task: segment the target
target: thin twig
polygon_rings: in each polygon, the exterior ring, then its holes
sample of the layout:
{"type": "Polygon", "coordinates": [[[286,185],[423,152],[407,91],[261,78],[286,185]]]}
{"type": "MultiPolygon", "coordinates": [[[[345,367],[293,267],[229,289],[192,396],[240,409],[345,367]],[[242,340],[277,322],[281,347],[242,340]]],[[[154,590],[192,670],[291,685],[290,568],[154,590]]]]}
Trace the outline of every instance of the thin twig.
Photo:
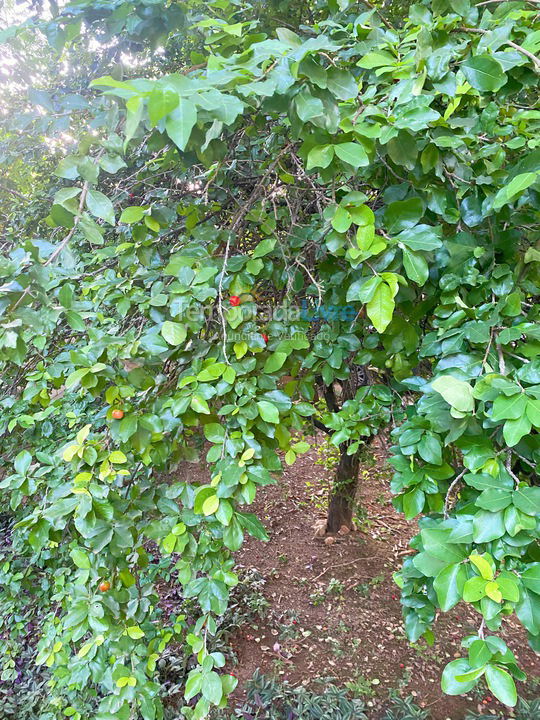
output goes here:
{"type": "Polygon", "coordinates": [[[378,9],[374,7],[372,3],[367,0],[362,0],[362,2],[373,10],[375,10],[376,13],[384,24],[388,29],[392,30],[396,29],[393,26],[384,16],[378,9]]]}
{"type": "MultiPolygon", "coordinates": [[[[530,59],[534,63],[536,72],[540,71],[540,59],[532,53],[521,46],[517,44],[510,40],[505,40],[504,43],[510,46],[530,59]]],[[[465,32],[486,35],[488,31],[477,28],[460,27],[459,29],[465,32]]]]}
{"type": "Polygon", "coordinates": [[[241,207],[232,221],[228,235],[223,258],[223,267],[220,276],[218,287],[218,311],[222,328],[222,346],[225,363],[230,364],[228,357],[226,346],[227,340],[227,327],[223,309],[223,285],[226,274],[228,260],[230,251],[230,247],[233,235],[239,227],[245,216],[249,211],[259,196],[262,187],[267,177],[276,167],[282,155],[290,149],[293,143],[289,143],[282,149],[255,186],[249,198],[241,207]]]}
{"type": "Polygon", "coordinates": [[[446,494],[444,506],[444,520],[448,519],[449,515],[449,506],[451,493],[454,488],[463,477],[467,471],[465,467],[451,483],[446,494]]]}
{"type": "Polygon", "coordinates": [[[486,349],[482,362],[482,367],[483,369],[486,364],[493,341],[494,337],[494,331],[492,327],[490,330],[490,335],[489,342],[486,349]]]}
{"type": "Polygon", "coordinates": [[[485,618],[483,616],[478,632],[478,634],[481,639],[485,639],[484,638],[485,618]]]}
{"type": "Polygon", "coordinates": [[[504,356],[501,344],[497,343],[496,346],[498,355],[499,367],[500,374],[505,375],[506,375],[506,367],[505,363],[504,356]]]}
{"type": "MultiPolygon", "coordinates": [[[[72,238],[76,230],[83,212],[85,202],[89,185],[87,181],[84,184],[81,192],[79,205],[77,214],[74,218],[74,222],[73,226],[67,235],[48,258],[42,266],[45,267],[51,264],[60,254],[72,238]]],[[[31,291],[31,285],[28,285],[13,306],[11,312],[15,311],[25,298],[31,291]]]]}
{"type": "Polygon", "coordinates": [[[2,190],[9,193],[14,196],[28,203],[29,199],[29,198],[18,191],[10,188],[5,185],[2,183],[0,183],[0,190],[2,190]]]}
{"type": "Polygon", "coordinates": [[[512,455],[512,451],[510,450],[506,459],[505,465],[506,469],[509,474],[514,480],[516,484],[516,487],[518,487],[521,481],[519,477],[513,472],[512,467],[512,463],[511,459],[512,455]]]}

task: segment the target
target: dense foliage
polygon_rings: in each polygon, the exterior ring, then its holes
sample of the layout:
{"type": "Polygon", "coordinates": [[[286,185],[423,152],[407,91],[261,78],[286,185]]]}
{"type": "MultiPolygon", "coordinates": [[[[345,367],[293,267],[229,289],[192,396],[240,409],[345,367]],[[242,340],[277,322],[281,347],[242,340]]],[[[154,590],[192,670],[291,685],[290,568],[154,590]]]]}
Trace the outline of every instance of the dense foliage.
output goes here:
{"type": "Polygon", "coordinates": [[[2,98],[1,159],[5,169],[0,301],[2,491],[12,545],[2,570],[4,622],[14,652],[25,623],[16,619],[22,596],[29,596],[41,621],[37,661],[54,672],[50,706],[43,717],[85,717],[82,703],[95,702],[97,720],[163,717],[156,665],[168,644],[183,643],[194,659],[185,688],[185,718],[204,718],[212,706],[223,707],[237,680],[222,670],[226,657],[209,646],[236,580],[232,555],[247,533],[265,540],[265,527],[248,509],[259,487],[276,481],[282,466],[310,447],[299,435],[317,423],[333,434],[352,487],[359,446],[383,424],[393,425],[394,505],[410,519],[421,516],[412,554],[397,575],[409,639],[430,638],[436,613],[469,602],[478,612],[478,634],[464,639],[465,656],[448,664],[441,683],[449,694],[468,692],[483,676],[494,695],[510,706],[516,703],[515,682],[525,676],[498,632],[506,616],[517,615],[536,650],[540,650],[540,553],[539,549],[540,365],[538,210],[540,166],[538,92],[540,30],[535,2],[426,1],[413,5],[403,23],[379,8],[340,0],[299,5],[296,19],[284,7],[218,0],[205,4],[157,0],[94,2],[75,0],[46,14],[2,31],[8,79],[2,98]],[[171,617],[160,607],[160,579],[170,571],[199,612],[171,617]],[[44,66],[29,93],[22,93],[17,61],[35,56],[44,66]],[[359,367],[369,368],[370,386],[354,381],[359,367]],[[190,478],[184,463],[205,463],[200,473],[190,478]]]}

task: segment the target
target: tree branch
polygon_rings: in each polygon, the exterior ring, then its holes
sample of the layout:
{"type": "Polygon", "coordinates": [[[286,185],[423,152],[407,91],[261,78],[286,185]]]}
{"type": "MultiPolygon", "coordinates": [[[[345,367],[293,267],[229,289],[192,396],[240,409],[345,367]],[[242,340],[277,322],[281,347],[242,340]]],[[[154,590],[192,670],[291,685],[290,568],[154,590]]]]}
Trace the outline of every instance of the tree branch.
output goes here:
{"type": "MultiPolygon", "coordinates": [[[[81,192],[77,215],[74,218],[74,224],[70,231],[45,262],[42,267],[50,265],[60,254],[72,238],[75,233],[84,209],[84,206],[89,186],[88,182],[85,182],[81,192]]],[[[16,310],[26,297],[31,291],[31,285],[28,285],[11,309],[12,312],[16,310]]]]}
{"type": "Polygon", "coordinates": [[[314,418],[312,418],[313,425],[324,432],[329,435],[333,435],[333,431],[331,430],[318,420],[314,418]]]}
{"type": "MultiPolygon", "coordinates": [[[[530,59],[533,63],[535,67],[535,72],[540,72],[540,58],[537,57],[532,53],[521,46],[517,44],[510,40],[505,40],[504,43],[510,46],[530,59]]],[[[485,35],[489,32],[479,28],[470,28],[462,26],[459,30],[470,33],[485,35]]]]}
{"type": "Polygon", "coordinates": [[[463,477],[467,470],[465,467],[451,483],[446,494],[444,506],[444,518],[448,520],[449,514],[449,506],[451,493],[454,488],[463,477]]]}
{"type": "Polygon", "coordinates": [[[0,182],[0,190],[4,191],[28,203],[29,199],[29,198],[16,190],[10,188],[0,182]]]}

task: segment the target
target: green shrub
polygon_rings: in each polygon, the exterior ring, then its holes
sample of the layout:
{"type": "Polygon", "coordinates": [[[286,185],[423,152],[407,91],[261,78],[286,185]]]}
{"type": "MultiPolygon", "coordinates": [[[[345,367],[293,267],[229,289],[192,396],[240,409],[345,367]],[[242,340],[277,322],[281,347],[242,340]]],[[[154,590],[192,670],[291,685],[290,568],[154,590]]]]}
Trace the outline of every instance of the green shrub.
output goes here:
{"type": "Polygon", "coordinates": [[[303,687],[292,688],[288,683],[283,683],[267,677],[262,674],[257,670],[248,685],[247,702],[240,708],[236,709],[231,717],[246,720],[366,720],[363,701],[347,698],[347,691],[328,684],[320,694],[303,687]]]}
{"type": "Polygon", "coordinates": [[[392,695],[389,707],[388,706],[381,720],[429,720],[429,711],[420,709],[414,702],[411,697],[403,699],[396,695],[392,695]]]}

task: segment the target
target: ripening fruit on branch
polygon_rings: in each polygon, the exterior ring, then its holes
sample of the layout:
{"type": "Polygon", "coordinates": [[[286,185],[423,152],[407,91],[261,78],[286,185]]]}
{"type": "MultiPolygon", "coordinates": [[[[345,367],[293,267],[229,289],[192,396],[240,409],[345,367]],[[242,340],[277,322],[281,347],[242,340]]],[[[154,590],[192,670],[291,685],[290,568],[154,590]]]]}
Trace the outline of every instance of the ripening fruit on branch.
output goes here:
{"type": "Polygon", "coordinates": [[[109,581],[104,581],[99,584],[99,591],[103,593],[109,591],[111,586],[109,581]]]}
{"type": "Polygon", "coordinates": [[[234,295],[230,297],[229,301],[231,306],[235,307],[240,305],[241,304],[241,300],[239,296],[236,296],[234,295]]]}
{"type": "Polygon", "coordinates": [[[268,343],[269,339],[269,337],[266,333],[262,333],[261,336],[265,343],[268,343]]]}
{"type": "Polygon", "coordinates": [[[124,417],[124,411],[118,408],[112,411],[112,415],[113,419],[120,420],[124,417]]]}

